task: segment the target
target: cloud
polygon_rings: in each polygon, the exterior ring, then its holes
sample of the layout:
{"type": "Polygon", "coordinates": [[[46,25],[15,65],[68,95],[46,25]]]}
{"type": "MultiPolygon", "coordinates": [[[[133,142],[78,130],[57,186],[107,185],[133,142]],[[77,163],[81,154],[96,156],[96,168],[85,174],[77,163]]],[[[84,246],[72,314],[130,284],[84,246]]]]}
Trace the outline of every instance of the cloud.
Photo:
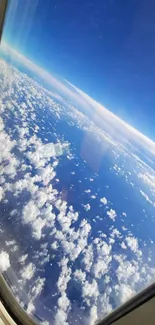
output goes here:
{"type": "Polygon", "coordinates": [[[89,189],[85,190],[85,193],[91,193],[91,191],[92,190],[89,189]]]}
{"type": "Polygon", "coordinates": [[[39,216],[40,212],[35,203],[33,200],[31,200],[24,206],[23,210],[22,215],[23,222],[27,224],[27,223],[31,223],[35,221],[38,216],[39,216]]]}
{"type": "Polygon", "coordinates": [[[71,277],[71,270],[67,265],[69,261],[69,259],[64,257],[63,258],[59,264],[61,266],[61,270],[57,283],[58,290],[61,292],[65,292],[67,288],[67,285],[71,277]]]}
{"type": "MultiPolygon", "coordinates": [[[[0,154],[1,174],[7,175],[13,178],[16,174],[19,163],[18,159],[16,158],[12,152],[13,149],[16,145],[16,141],[15,140],[11,140],[10,136],[5,132],[4,127],[3,119],[0,116],[0,147],[1,151],[0,154]]],[[[2,197],[2,190],[1,192],[1,199],[2,197]]]]}
{"type": "Polygon", "coordinates": [[[100,259],[98,258],[97,262],[93,263],[92,272],[94,274],[95,278],[101,278],[101,276],[107,273],[108,273],[109,265],[109,264],[111,261],[111,257],[108,256],[108,258],[106,257],[103,258],[105,259],[100,259]]]}
{"type": "Polygon", "coordinates": [[[97,307],[94,305],[90,308],[89,315],[86,320],[85,323],[87,325],[87,324],[90,325],[94,325],[96,320],[98,319],[97,307]]]}
{"type": "Polygon", "coordinates": [[[76,87],[67,81],[60,81],[52,76],[51,74],[45,71],[27,58],[11,47],[3,41],[1,48],[1,52],[7,53],[13,60],[19,61],[29,69],[39,76],[51,86],[57,93],[61,93],[69,102],[71,102],[80,108],[83,108],[84,112],[91,116],[91,121],[95,122],[96,126],[103,128],[107,133],[111,134],[111,140],[115,138],[115,144],[122,144],[128,147],[132,146],[132,151],[139,152],[142,148],[145,149],[145,153],[143,149],[143,154],[147,159],[147,154],[148,152],[154,155],[155,151],[155,143],[137,130],[106,109],[104,106],[97,102],[81,90],[76,87]]]}
{"type": "Polygon", "coordinates": [[[150,199],[146,193],[141,190],[140,191],[141,194],[146,200],[147,201],[155,207],[155,203],[151,200],[150,199]]]}
{"type": "Polygon", "coordinates": [[[129,286],[125,284],[121,284],[118,286],[116,285],[114,289],[115,289],[115,296],[116,294],[115,299],[117,300],[117,304],[121,305],[131,298],[134,294],[135,296],[135,291],[129,286]]]}
{"type": "Polygon", "coordinates": [[[42,230],[46,223],[46,221],[42,219],[40,217],[38,218],[34,221],[33,220],[32,226],[33,230],[33,234],[34,238],[38,240],[41,239],[42,234],[42,230]]]}
{"type": "Polygon", "coordinates": [[[100,199],[100,202],[104,204],[105,206],[107,203],[107,199],[104,197],[100,199]]]}
{"type": "Polygon", "coordinates": [[[68,283],[71,278],[71,270],[68,266],[69,259],[64,257],[63,258],[60,262],[59,265],[61,268],[60,274],[57,283],[57,287],[60,294],[60,296],[58,299],[57,304],[58,304],[55,316],[55,324],[58,325],[63,325],[63,324],[67,325],[69,324],[67,320],[69,309],[71,304],[66,294],[67,287],[68,283]]]}
{"type": "Polygon", "coordinates": [[[67,311],[65,310],[69,307],[70,303],[69,299],[67,297],[66,293],[61,294],[63,295],[58,299],[58,307],[65,311],[67,311]]]}
{"type": "Polygon", "coordinates": [[[34,304],[30,301],[28,304],[27,309],[27,313],[29,314],[33,314],[35,310],[35,308],[34,304]]]}
{"type": "Polygon", "coordinates": [[[19,258],[19,262],[22,264],[24,264],[28,257],[28,254],[23,254],[25,255],[21,255],[19,258]]]}
{"type": "Polygon", "coordinates": [[[67,316],[66,312],[62,309],[58,309],[55,316],[55,325],[67,325],[69,324],[67,320],[67,316]]]}
{"type": "Polygon", "coordinates": [[[138,245],[138,239],[134,237],[129,236],[125,238],[127,244],[134,253],[139,253],[140,252],[138,248],[139,248],[138,245]]]}
{"type": "Polygon", "coordinates": [[[86,279],[86,272],[82,272],[82,270],[81,269],[77,269],[74,273],[74,276],[76,280],[81,282],[82,284],[86,279]]]}
{"type": "Polygon", "coordinates": [[[116,237],[121,238],[121,234],[119,230],[115,228],[114,228],[111,233],[110,235],[113,239],[116,235],[116,237]]]}
{"type": "Polygon", "coordinates": [[[83,209],[84,207],[85,211],[89,211],[91,208],[90,204],[86,204],[85,206],[83,203],[83,209]]]}
{"type": "Polygon", "coordinates": [[[57,241],[56,241],[51,244],[51,248],[54,250],[57,250],[59,247],[59,245],[57,241]]]}
{"type": "Polygon", "coordinates": [[[81,106],[85,106],[89,108],[89,107],[86,100],[82,96],[80,97],[78,93],[72,89],[71,89],[64,83],[60,81],[55,78],[49,73],[38,66],[27,58],[11,47],[6,43],[3,40],[1,47],[1,52],[3,55],[3,52],[9,54],[11,60],[18,62],[20,61],[23,65],[32,71],[49,84],[56,92],[57,93],[62,95],[71,100],[75,103],[81,106]]]}
{"type": "Polygon", "coordinates": [[[147,172],[145,169],[145,172],[141,173],[141,171],[138,175],[138,179],[139,178],[143,180],[145,184],[149,185],[149,187],[155,189],[155,173],[153,169],[149,168],[147,172]]]}
{"type": "Polygon", "coordinates": [[[92,195],[90,196],[92,199],[96,199],[96,195],[92,195]]]}
{"type": "Polygon", "coordinates": [[[28,301],[27,312],[28,314],[32,314],[33,315],[36,309],[35,304],[35,299],[39,297],[43,289],[45,283],[45,279],[41,278],[42,277],[37,277],[33,282],[33,284],[29,290],[28,295],[29,303],[28,301]]]}
{"type": "Polygon", "coordinates": [[[136,129],[131,126],[109,111],[104,107],[89,96],[79,89],[73,85],[71,83],[67,82],[81,97],[85,100],[89,107],[88,114],[92,108],[95,109],[95,114],[91,113],[91,117],[100,128],[104,127],[105,130],[107,130],[106,123],[108,127],[108,132],[112,134],[113,138],[117,141],[126,145],[130,142],[134,152],[134,146],[137,146],[137,149],[139,149],[139,146],[145,148],[145,150],[150,152],[150,153],[154,155],[155,153],[155,143],[136,129]]]}
{"type": "Polygon", "coordinates": [[[90,272],[91,268],[93,264],[94,255],[93,248],[92,244],[88,245],[84,251],[84,255],[82,261],[84,263],[84,267],[85,271],[90,272]]]}
{"type": "Polygon", "coordinates": [[[122,249],[127,249],[127,247],[123,241],[120,245],[121,245],[122,249]]]}
{"type": "Polygon", "coordinates": [[[6,239],[5,244],[6,242],[6,246],[12,246],[16,245],[16,241],[14,240],[7,241],[6,239]]]}
{"type": "Polygon", "coordinates": [[[41,238],[42,234],[42,230],[46,223],[46,221],[42,219],[39,215],[40,215],[40,211],[37,206],[33,200],[30,200],[24,207],[22,213],[22,219],[24,224],[29,224],[31,225],[34,238],[38,240],[39,239],[41,238]]]}
{"type": "Polygon", "coordinates": [[[111,218],[114,222],[116,217],[116,213],[113,209],[109,209],[111,210],[107,211],[107,215],[109,216],[110,220],[111,218]]]}
{"type": "Polygon", "coordinates": [[[110,302],[110,294],[109,287],[107,291],[107,288],[98,298],[98,315],[97,319],[99,322],[99,318],[101,320],[106,316],[112,312],[113,308],[112,304],[110,302]]]}
{"type": "Polygon", "coordinates": [[[34,264],[30,263],[28,264],[27,264],[21,272],[21,276],[23,280],[30,280],[33,276],[35,272],[36,268],[34,264]]]}
{"type": "Polygon", "coordinates": [[[88,282],[87,280],[85,281],[82,287],[82,294],[83,298],[87,300],[88,301],[87,299],[89,298],[92,299],[92,300],[97,298],[99,294],[98,287],[98,285],[95,279],[93,279],[92,282],[88,282]]]}
{"type": "Polygon", "coordinates": [[[35,282],[31,290],[32,299],[34,300],[34,299],[40,295],[43,289],[45,283],[45,279],[40,277],[38,277],[35,281],[35,282]]]}
{"type": "MultiPolygon", "coordinates": [[[[125,297],[129,297],[154,279],[154,268],[150,264],[145,262],[146,257],[140,249],[138,239],[124,226],[119,230],[115,227],[109,228],[109,234],[104,234],[101,228],[96,236],[90,220],[86,220],[81,213],[68,203],[67,196],[64,200],[62,194],[55,187],[58,178],[57,169],[61,168],[61,159],[55,150],[55,146],[60,146],[61,152],[65,153],[66,147],[64,140],[60,141],[59,136],[52,135],[55,140],[47,144],[43,143],[41,130],[38,125],[36,110],[41,109],[43,119],[48,112],[43,108],[47,106],[56,119],[63,119],[64,115],[70,118],[72,124],[88,133],[103,139],[113,145],[119,139],[112,139],[112,135],[108,136],[106,132],[100,129],[74,107],[66,109],[64,114],[62,105],[59,105],[49,98],[49,93],[26,76],[12,68],[2,61],[1,67],[2,75],[5,75],[3,87],[13,90],[14,100],[6,104],[6,95],[2,88],[3,108],[7,120],[11,111],[14,121],[19,118],[21,122],[21,127],[15,123],[9,132],[6,127],[5,120],[0,119],[0,146],[4,149],[0,154],[0,160],[3,165],[2,174],[0,178],[3,189],[0,194],[6,200],[8,191],[13,197],[12,203],[17,200],[22,206],[11,207],[10,216],[12,220],[21,214],[22,227],[27,224],[31,230],[28,238],[37,240],[34,245],[32,255],[24,247],[21,257],[17,259],[20,265],[19,282],[25,289],[29,288],[28,297],[28,312],[32,314],[37,306],[38,297],[44,289],[45,281],[45,271],[47,263],[51,262],[51,258],[56,255],[59,270],[56,282],[57,295],[55,297],[55,321],[56,325],[68,324],[74,308],[78,310],[75,319],[81,314],[84,324],[91,324],[101,316],[104,316],[124,301],[125,297]],[[73,280],[82,291],[81,303],[85,304],[86,310],[82,309],[75,300],[74,307],[68,296],[68,288],[73,280]],[[18,106],[19,101],[18,92],[26,99],[18,106]],[[16,148],[21,159],[17,159],[15,152],[16,148]],[[7,144],[6,148],[2,145],[5,140],[7,144]],[[117,237],[119,250],[116,251],[117,237]],[[13,83],[18,90],[14,90],[13,83]],[[112,277],[115,272],[115,279],[112,277]],[[114,301],[113,306],[110,301],[114,301]]],[[[142,164],[138,160],[139,167],[138,181],[144,182],[153,191],[154,178],[152,170],[142,164]]],[[[0,269],[4,269],[10,266],[9,254],[3,252],[3,259],[0,257],[0,269]]],[[[119,213],[111,208],[107,213],[108,217],[117,222],[116,216],[119,213]]],[[[97,104],[87,97],[83,100],[87,103],[87,108],[97,104]]],[[[107,204],[107,199],[99,195],[100,203],[107,204]]],[[[7,240],[5,244],[8,250],[14,245],[7,240]]],[[[84,209],[89,211],[91,205],[85,201],[84,209]]],[[[65,157],[68,162],[68,157],[76,159],[72,153],[65,157]]],[[[76,96],[84,96],[75,89],[76,96]]],[[[86,189],[84,193],[90,193],[91,189],[86,189]]],[[[95,177],[86,179],[92,182],[95,177]]],[[[107,111],[107,119],[111,117],[107,111]]],[[[48,143],[48,133],[45,139],[48,143]]],[[[122,125],[117,123],[116,127],[122,125]]],[[[123,154],[127,152],[122,149],[123,154]]],[[[114,123],[114,116],[111,122],[114,123]]],[[[44,121],[42,122],[44,128],[44,121]]]]}
{"type": "Polygon", "coordinates": [[[1,251],[0,254],[0,272],[2,272],[7,271],[7,270],[10,266],[10,261],[9,254],[7,252],[3,251],[1,251]]]}

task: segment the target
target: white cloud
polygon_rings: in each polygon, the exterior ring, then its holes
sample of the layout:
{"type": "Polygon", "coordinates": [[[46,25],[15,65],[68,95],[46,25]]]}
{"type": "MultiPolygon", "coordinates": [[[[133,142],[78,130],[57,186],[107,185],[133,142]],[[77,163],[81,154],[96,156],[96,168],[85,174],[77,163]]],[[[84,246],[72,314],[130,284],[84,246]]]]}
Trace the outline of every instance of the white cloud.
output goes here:
{"type": "MultiPolygon", "coordinates": [[[[0,198],[5,197],[5,193],[9,191],[21,201],[21,194],[26,194],[27,202],[23,201],[22,218],[23,223],[31,225],[32,236],[38,239],[43,238],[43,228],[48,227],[52,240],[51,249],[60,248],[63,257],[59,263],[60,271],[57,283],[58,297],[55,321],[57,325],[68,324],[68,314],[72,305],[67,296],[67,289],[69,281],[74,277],[78,283],[83,285],[82,294],[88,311],[87,324],[92,324],[98,317],[110,312],[112,308],[110,303],[113,293],[116,300],[116,305],[123,302],[126,297],[130,297],[135,291],[137,287],[142,287],[154,279],[154,269],[144,264],[142,253],[139,248],[138,240],[131,235],[124,238],[120,245],[123,250],[123,255],[114,253],[112,246],[115,242],[115,237],[122,238],[121,232],[111,227],[109,236],[104,235],[100,229],[99,238],[91,238],[95,235],[91,231],[91,226],[72,206],[68,207],[68,202],[62,199],[59,193],[54,187],[57,166],[60,158],[54,158],[65,152],[65,142],[60,143],[57,138],[55,142],[45,145],[39,137],[40,132],[35,113],[35,105],[39,104],[44,116],[44,106],[49,108],[58,120],[64,114],[61,105],[55,104],[48,96],[48,92],[27,77],[12,69],[12,75],[9,71],[6,63],[2,63],[8,77],[8,81],[11,85],[10,77],[19,88],[18,82],[23,78],[21,89],[30,97],[18,106],[18,91],[14,95],[14,102],[6,104],[6,110],[13,112],[15,117],[21,117],[22,128],[14,126],[14,130],[18,132],[19,139],[13,140],[13,133],[8,135],[4,129],[4,122],[0,118],[0,145],[3,149],[0,155],[0,161],[3,165],[0,181],[3,185],[3,191],[0,187],[0,198]],[[13,154],[13,150],[18,147],[20,151],[20,162],[13,154]],[[32,119],[37,124],[30,129],[28,116],[28,110],[32,119]],[[110,275],[115,271],[117,285],[112,291],[113,279],[110,275]],[[126,247],[130,247],[132,255],[132,261],[128,258],[126,247]],[[101,283],[105,286],[104,293],[100,293],[101,283]],[[113,258],[117,265],[117,269],[113,271],[113,258]],[[79,257],[80,265],[76,270],[76,261],[79,257]],[[27,84],[32,87],[27,93],[27,84]],[[29,160],[29,164],[25,164],[25,158],[29,160]],[[12,177],[18,174],[17,181],[12,177]],[[4,140],[7,145],[5,149],[3,144],[4,140]],[[78,218],[80,223],[76,229],[78,218]],[[6,183],[6,175],[9,179],[6,183]],[[58,211],[55,215],[55,207],[58,211]],[[8,164],[3,163],[6,159],[8,164]],[[35,133],[31,137],[31,132],[35,133]],[[74,269],[72,274],[72,265],[74,269]]],[[[113,135],[118,128],[126,134],[121,121],[103,108],[101,115],[105,115],[105,124],[112,119],[110,129],[108,122],[109,134],[99,129],[90,121],[86,122],[86,118],[73,107],[68,106],[67,114],[71,119],[72,123],[84,129],[84,131],[97,136],[112,146],[122,143],[118,136],[115,140],[113,135]]],[[[20,280],[23,285],[31,284],[33,277],[33,285],[29,286],[29,299],[28,312],[33,313],[35,306],[35,300],[40,294],[44,287],[45,279],[34,280],[39,269],[29,259],[29,255],[25,254],[18,259],[21,264],[20,280]]],[[[50,252],[47,247],[42,246],[35,254],[37,264],[43,271],[50,258],[50,252]]],[[[86,95],[74,89],[77,93],[76,100],[79,94],[89,110],[96,105],[98,111],[102,107],[86,95]]],[[[139,180],[143,181],[153,189],[154,179],[148,175],[151,171],[139,174],[139,180]]],[[[10,260],[4,257],[5,263],[0,262],[0,269],[10,267],[10,260]]],[[[128,140],[133,139],[136,133],[127,126],[128,140]]],[[[106,213],[112,220],[116,220],[116,212],[112,209],[106,213]]],[[[87,212],[91,209],[90,203],[83,206],[87,212]]],[[[10,217],[15,217],[18,210],[14,210],[10,213],[10,217]]],[[[104,197],[99,201],[106,205],[108,200],[104,197]]],[[[69,154],[66,159],[74,159],[73,155],[69,154]]],[[[91,189],[87,189],[84,193],[91,193],[91,189]]],[[[50,77],[46,73],[43,77],[50,77]]],[[[122,226],[123,231],[128,229],[122,226]]],[[[95,199],[95,194],[90,197],[95,199]]],[[[138,157],[133,158],[139,161],[138,157]]],[[[4,104],[1,109],[5,109],[4,104]]],[[[48,141],[48,137],[43,140],[48,141]]],[[[90,181],[95,180],[91,177],[90,181]]],[[[63,88],[64,93],[67,90],[63,88]]]]}
{"type": "MultiPolygon", "coordinates": [[[[112,308],[113,309],[111,304],[110,303],[110,292],[106,289],[98,298],[98,321],[100,318],[100,320],[104,318],[106,316],[112,312],[112,308]]],[[[109,287],[108,288],[109,290],[109,287]]]]}
{"type": "Polygon", "coordinates": [[[119,230],[115,228],[114,228],[111,233],[111,237],[114,238],[115,236],[119,238],[121,237],[121,234],[119,230]]]}
{"type": "Polygon", "coordinates": [[[87,280],[83,283],[82,290],[82,295],[84,299],[89,298],[94,299],[92,298],[96,299],[97,298],[99,294],[97,281],[94,279],[93,278],[92,282],[88,282],[87,280]]]}
{"type": "Polygon", "coordinates": [[[129,237],[129,236],[125,238],[126,241],[128,246],[129,246],[134,253],[136,253],[138,250],[138,242],[137,238],[133,237],[129,237]]]}
{"type": "Polygon", "coordinates": [[[41,178],[42,181],[44,185],[48,185],[48,184],[56,175],[56,174],[52,166],[50,165],[45,166],[47,167],[40,168],[38,173],[41,178]]]}
{"type": "Polygon", "coordinates": [[[83,237],[87,237],[89,233],[91,230],[91,226],[87,221],[86,219],[83,219],[80,224],[79,229],[80,227],[79,232],[80,230],[80,236],[83,237]]]}
{"type": "Polygon", "coordinates": [[[83,209],[84,207],[85,211],[89,211],[91,208],[90,204],[86,204],[85,206],[83,203],[83,209]]]}
{"type": "Polygon", "coordinates": [[[64,310],[65,312],[67,308],[68,308],[70,304],[69,298],[68,300],[66,293],[61,294],[63,295],[58,299],[58,307],[64,310]]]}
{"type": "Polygon", "coordinates": [[[59,246],[57,241],[56,241],[52,243],[51,246],[52,249],[57,250],[59,246]]]}
{"type": "Polygon", "coordinates": [[[10,184],[10,190],[15,193],[13,194],[17,196],[24,190],[26,190],[32,194],[33,194],[38,191],[38,186],[34,183],[38,180],[37,177],[31,177],[27,172],[24,176],[24,178],[22,178],[12,184],[10,184]]]}
{"type": "Polygon", "coordinates": [[[123,241],[120,245],[121,245],[122,249],[127,249],[127,247],[123,241]]]}
{"type": "Polygon", "coordinates": [[[49,325],[51,324],[47,321],[42,321],[41,324],[44,325],[49,325]]]}
{"type": "Polygon", "coordinates": [[[35,310],[35,306],[34,306],[33,302],[30,301],[28,304],[27,309],[27,313],[31,315],[32,314],[33,314],[35,310]]]}
{"type": "Polygon", "coordinates": [[[82,284],[86,279],[86,272],[82,272],[82,270],[81,269],[77,269],[74,273],[74,276],[76,280],[81,282],[82,284]]]}
{"type": "Polygon", "coordinates": [[[116,271],[116,275],[118,279],[118,282],[119,284],[122,283],[133,286],[133,288],[135,284],[139,282],[140,278],[139,267],[138,262],[132,261],[134,262],[130,262],[125,260],[124,261],[120,254],[119,259],[119,265],[116,271]]]}
{"type": "Polygon", "coordinates": [[[107,215],[109,216],[110,220],[111,218],[114,222],[116,217],[116,213],[113,209],[109,209],[111,210],[107,211],[107,215]]]}
{"type": "Polygon", "coordinates": [[[38,218],[32,222],[33,234],[33,236],[36,237],[34,238],[38,240],[41,239],[42,234],[42,230],[46,223],[46,221],[42,219],[40,217],[38,218]]]}
{"type": "Polygon", "coordinates": [[[94,304],[90,309],[89,314],[89,315],[86,319],[85,324],[88,325],[94,325],[97,319],[98,319],[97,308],[94,304]]]}
{"type": "Polygon", "coordinates": [[[30,263],[27,265],[23,267],[25,268],[21,270],[21,276],[23,280],[30,280],[33,276],[35,272],[36,268],[34,264],[30,263]]]}
{"type": "Polygon", "coordinates": [[[85,193],[91,193],[91,191],[92,190],[89,189],[85,190],[85,193]]]}
{"type": "Polygon", "coordinates": [[[135,293],[135,292],[129,285],[125,284],[121,284],[118,286],[117,284],[114,289],[115,289],[115,293],[116,295],[115,300],[116,298],[117,305],[120,305],[124,303],[132,297],[135,293]]]}
{"type": "MultiPolygon", "coordinates": [[[[126,145],[128,149],[128,144],[132,148],[131,152],[135,150],[136,153],[140,151],[142,146],[143,150],[144,148],[143,153],[147,159],[148,152],[154,155],[155,151],[155,145],[153,141],[152,141],[137,130],[131,126],[126,123],[90,97],[82,91],[67,81],[61,82],[48,73],[15,50],[3,41],[1,48],[1,52],[5,53],[15,60],[19,61],[25,66],[31,70],[49,84],[57,93],[61,93],[68,100],[80,108],[81,106],[87,112],[91,113],[92,121],[94,121],[98,127],[104,128],[107,133],[109,133],[111,138],[116,139],[113,141],[116,145],[121,144],[121,146],[126,145]]],[[[47,94],[51,92],[45,90],[47,94]]],[[[39,96],[39,93],[36,94],[39,96]]]]}
{"type": "Polygon", "coordinates": [[[146,200],[147,201],[155,207],[155,202],[154,202],[151,200],[150,199],[146,193],[141,190],[140,191],[141,194],[146,200]]]}
{"type": "Polygon", "coordinates": [[[3,194],[3,189],[0,185],[0,201],[2,201],[4,193],[3,194]]]}
{"type": "Polygon", "coordinates": [[[26,259],[27,261],[28,255],[29,254],[23,254],[25,255],[21,255],[19,259],[19,262],[23,264],[24,262],[25,264],[26,259]]]}
{"type": "Polygon", "coordinates": [[[154,169],[153,171],[150,167],[149,170],[148,168],[146,172],[146,168],[142,174],[141,171],[138,175],[138,178],[142,179],[144,183],[148,185],[149,187],[154,189],[155,187],[155,174],[154,169]]]}
{"type": "Polygon", "coordinates": [[[61,309],[58,309],[55,316],[55,325],[67,325],[69,324],[67,320],[67,316],[66,312],[61,309]]]}
{"type": "Polygon", "coordinates": [[[39,240],[41,238],[42,234],[42,230],[44,227],[46,223],[46,220],[42,219],[39,215],[40,215],[40,211],[37,206],[33,200],[30,200],[24,207],[22,213],[22,219],[25,224],[30,224],[32,228],[32,232],[35,239],[39,240]]]}
{"type": "Polygon", "coordinates": [[[43,289],[45,283],[45,279],[40,277],[39,277],[35,280],[34,285],[31,290],[32,298],[33,300],[40,295],[43,289]]]}
{"type": "Polygon", "coordinates": [[[86,246],[86,248],[83,253],[84,253],[84,257],[83,257],[82,261],[84,264],[84,269],[88,272],[90,272],[93,262],[94,257],[93,248],[92,244],[90,244],[90,246],[89,244],[87,248],[86,246]]]}
{"type": "Polygon", "coordinates": [[[2,272],[7,271],[7,270],[10,266],[10,261],[9,254],[7,252],[3,251],[1,251],[0,256],[0,272],[2,272]]]}
{"type": "Polygon", "coordinates": [[[105,206],[107,203],[107,199],[104,197],[100,199],[100,202],[104,204],[105,206]]]}
{"type": "Polygon", "coordinates": [[[38,190],[35,194],[34,198],[38,208],[42,208],[45,204],[48,199],[48,195],[46,193],[43,189],[38,189],[38,190]]]}
{"type": "Polygon", "coordinates": [[[0,153],[1,175],[8,175],[13,178],[16,174],[17,172],[17,168],[19,164],[19,162],[12,152],[13,148],[16,146],[16,142],[15,140],[11,140],[10,136],[4,131],[4,124],[2,119],[0,116],[0,147],[1,151],[0,153]]]}
{"type": "Polygon", "coordinates": [[[60,262],[59,265],[61,268],[61,269],[57,283],[57,287],[60,294],[60,296],[58,299],[58,306],[56,311],[55,320],[55,324],[58,325],[64,325],[62,324],[68,325],[68,321],[67,320],[68,314],[70,307],[71,304],[66,294],[66,291],[68,283],[71,278],[71,270],[68,266],[69,259],[64,257],[63,258],[60,262]]]}
{"type": "Polygon", "coordinates": [[[31,222],[35,221],[38,216],[40,212],[35,204],[33,200],[31,200],[27,203],[28,204],[24,206],[22,213],[22,218],[24,223],[31,223],[31,222]]]}
{"type": "Polygon", "coordinates": [[[16,241],[14,240],[7,241],[6,239],[5,244],[6,242],[6,246],[12,246],[16,245],[16,241]]]}
{"type": "Polygon", "coordinates": [[[92,272],[94,274],[95,278],[101,278],[101,276],[107,273],[109,268],[109,263],[110,263],[112,258],[109,255],[108,257],[104,257],[104,259],[99,259],[99,257],[96,263],[93,263],[92,272]]]}
{"type": "Polygon", "coordinates": [[[67,285],[71,277],[71,270],[67,265],[67,264],[69,260],[68,259],[64,257],[59,264],[62,268],[57,282],[57,286],[59,291],[61,292],[65,292],[67,288],[67,285]]]}
{"type": "Polygon", "coordinates": [[[100,239],[96,247],[97,249],[98,254],[101,256],[109,255],[111,251],[112,247],[112,246],[107,244],[105,241],[101,240],[100,239]]]}
{"type": "Polygon", "coordinates": [[[10,213],[11,218],[12,217],[18,215],[18,210],[17,209],[13,209],[10,213]]]}

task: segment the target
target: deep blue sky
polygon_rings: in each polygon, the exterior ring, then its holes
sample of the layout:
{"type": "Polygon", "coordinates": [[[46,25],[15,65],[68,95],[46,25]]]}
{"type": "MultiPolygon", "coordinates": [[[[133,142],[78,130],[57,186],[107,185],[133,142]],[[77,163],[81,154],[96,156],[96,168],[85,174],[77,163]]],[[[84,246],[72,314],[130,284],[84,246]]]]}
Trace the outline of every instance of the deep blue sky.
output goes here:
{"type": "Polygon", "coordinates": [[[13,46],[17,48],[47,70],[68,80],[75,85],[103,104],[109,109],[146,134],[155,140],[155,132],[154,128],[155,118],[155,0],[149,0],[35,0],[11,0],[10,8],[4,36],[13,46]]]}

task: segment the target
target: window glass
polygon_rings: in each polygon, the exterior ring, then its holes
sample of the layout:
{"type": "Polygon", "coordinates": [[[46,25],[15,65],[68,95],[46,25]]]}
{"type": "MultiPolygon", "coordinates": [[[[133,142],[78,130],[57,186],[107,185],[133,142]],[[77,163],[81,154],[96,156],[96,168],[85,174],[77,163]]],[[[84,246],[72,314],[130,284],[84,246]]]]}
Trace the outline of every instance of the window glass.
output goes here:
{"type": "Polygon", "coordinates": [[[8,5],[0,51],[0,270],[21,306],[41,324],[70,325],[74,324],[93,325],[155,280],[155,150],[154,135],[155,103],[154,89],[155,79],[155,22],[154,15],[155,5],[154,1],[74,0],[10,0],[8,5]]]}

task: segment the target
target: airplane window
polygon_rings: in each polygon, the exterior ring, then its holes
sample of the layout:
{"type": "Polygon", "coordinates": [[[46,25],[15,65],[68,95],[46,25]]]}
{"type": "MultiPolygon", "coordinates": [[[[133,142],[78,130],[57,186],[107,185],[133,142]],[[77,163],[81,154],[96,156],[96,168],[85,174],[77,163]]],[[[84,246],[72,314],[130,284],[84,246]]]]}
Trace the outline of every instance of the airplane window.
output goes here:
{"type": "Polygon", "coordinates": [[[155,107],[154,85],[155,81],[155,43],[154,39],[155,27],[155,3],[151,0],[64,0],[9,0],[7,6],[6,15],[0,47],[0,273],[8,284],[15,298],[26,312],[43,325],[93,325],[142,290],[155,281],[155,135],[154,131],[155,107]]]}

